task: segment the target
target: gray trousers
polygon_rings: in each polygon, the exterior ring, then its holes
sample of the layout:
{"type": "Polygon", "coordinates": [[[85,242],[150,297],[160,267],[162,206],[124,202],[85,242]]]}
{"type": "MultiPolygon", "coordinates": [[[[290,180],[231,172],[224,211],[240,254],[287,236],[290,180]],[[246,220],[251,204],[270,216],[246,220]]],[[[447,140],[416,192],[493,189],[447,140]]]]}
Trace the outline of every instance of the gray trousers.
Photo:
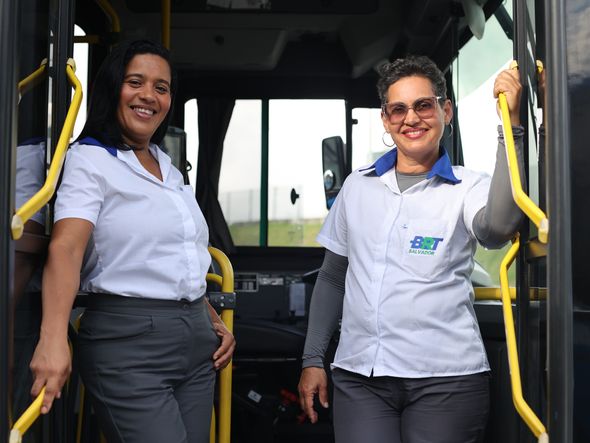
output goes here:
{"type": "Polygon", "coordinates": [[[207,443],[209,436],[215,378],[212,356],[219,345],[219,340],[213,329],[206,305],[201,298],[194,303],[130,298],[111,295],[97,294],[90,297],[89,305],[82,318],[75,354],[78,359],[81,377],[88,392],[101,429],[109,443],[207,443]]]}
{"type": "Polygon", "coordinates": [[[368,377],[335,368],[333,372],[334,394],[334,423],[336,443],[474,443],[482,441],[489,411],[489,376],[488,372],[464,376],[436,377],[418,379],[389,377],[368,377]]]}

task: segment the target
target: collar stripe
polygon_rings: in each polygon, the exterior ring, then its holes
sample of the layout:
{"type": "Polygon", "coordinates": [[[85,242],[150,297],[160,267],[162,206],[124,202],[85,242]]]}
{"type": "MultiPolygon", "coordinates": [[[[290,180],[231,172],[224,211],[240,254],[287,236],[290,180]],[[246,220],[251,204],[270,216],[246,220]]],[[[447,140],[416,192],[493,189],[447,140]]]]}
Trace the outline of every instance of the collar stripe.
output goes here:
{"type": "Polygon", "coordinates": [[[92,137],[84,137],[84,138],[77,141],[78,143],[87,145],[91,145],[101,147],[105,149],[110,154],[115,157],[117,157],[117,149],[111,146],[109,146],[105,145],[96,139],[92,137]]]}
{"type": "MultiPolygon", "coordinates": [[[[457,184],[462,181],[454,175],[450,159],[445,149],[441,146],[439,149],[439,158],[429,172],[428,171],[427,180],[437,176],[453,184],[457,184]]],[[[378,159],[371,166],[359,170],[359,172],[374,170],[377,176],[381,176],[394,167],[397,161],[397,148],[394,148],[386,153],[378,159]]]]}

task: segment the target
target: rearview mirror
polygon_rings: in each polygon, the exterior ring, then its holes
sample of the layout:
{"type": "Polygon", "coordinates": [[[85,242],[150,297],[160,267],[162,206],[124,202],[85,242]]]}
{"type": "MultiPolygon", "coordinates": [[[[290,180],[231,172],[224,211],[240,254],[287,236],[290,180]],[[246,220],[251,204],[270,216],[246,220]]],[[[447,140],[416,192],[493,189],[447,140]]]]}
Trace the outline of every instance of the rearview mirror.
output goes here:
{"type": "Polygon", "coordinates": [[[323,180],[324,184],[324,189],[326,200],[326,206],[329,210],[341,188],[345,178],[346,172],[346,162],[345,145],[340,136],[328,137],[322,141],[323,180]]]}
{"type": "Polygon", "coordinates": [[[186,146],[186,133],[182,129],[170,126],[167,130],[167,132],[161,145],[161,149],[170,156],[172,164],[180,171],[183,176],[185,184],[189,184],[187,171],[186,146]]]}

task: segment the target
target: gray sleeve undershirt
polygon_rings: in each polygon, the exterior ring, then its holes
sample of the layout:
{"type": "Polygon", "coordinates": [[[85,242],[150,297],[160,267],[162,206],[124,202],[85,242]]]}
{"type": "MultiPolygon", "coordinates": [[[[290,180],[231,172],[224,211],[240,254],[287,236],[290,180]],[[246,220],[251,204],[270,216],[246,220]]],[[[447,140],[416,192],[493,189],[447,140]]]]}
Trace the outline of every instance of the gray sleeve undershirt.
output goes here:
{"type": "Polygon", "coordinates": [[[348,261],[347,257],[336,254],[326,249],[324,260],[317,279],[312,295],[307,333],[304,349],[302,367],[324,367],[324,356],[332,336],[337,327],[342,314],[345,285],[345,279],[348,266],[348,261]]]}
{"type": "MultiPolygon", "coordinates": [[[[513,237],[523,219],[523,214],[514,201],[511,189],[508,164],[502,131],[500,126],[495,168],[492,178],[486,206],[479,210],[473,220],[473,229],[476,237],[482,245],[488,248],[498,248],[502,246],[513,237]]],[[[523,146],[524,129],[520,126],[516,127],[512,126],[521,180],[524,189],[527,182],[524,173],[523,146]]]]}

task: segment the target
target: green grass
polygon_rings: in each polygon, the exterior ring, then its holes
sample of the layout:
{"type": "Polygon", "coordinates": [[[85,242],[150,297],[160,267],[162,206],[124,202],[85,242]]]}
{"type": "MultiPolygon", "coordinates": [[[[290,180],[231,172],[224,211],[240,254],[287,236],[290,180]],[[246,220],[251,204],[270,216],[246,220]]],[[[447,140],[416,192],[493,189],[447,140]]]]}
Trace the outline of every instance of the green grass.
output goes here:
{"type": "MultiPolygon", "coordinates": [[[[269,225],[268,246],[274,246],[311,247],[319,246],[315,239],[322,225],[322,219],[311,219],[309,220],[303,220],[297,224],[290,221],[270,221],[269,225]]],[[[251,222],[249,223],[235,223],[229,226],[230,231],[234,242],[237,246],[259,246],[259,231],[260,227],[258,222],[251,222]]]]}

